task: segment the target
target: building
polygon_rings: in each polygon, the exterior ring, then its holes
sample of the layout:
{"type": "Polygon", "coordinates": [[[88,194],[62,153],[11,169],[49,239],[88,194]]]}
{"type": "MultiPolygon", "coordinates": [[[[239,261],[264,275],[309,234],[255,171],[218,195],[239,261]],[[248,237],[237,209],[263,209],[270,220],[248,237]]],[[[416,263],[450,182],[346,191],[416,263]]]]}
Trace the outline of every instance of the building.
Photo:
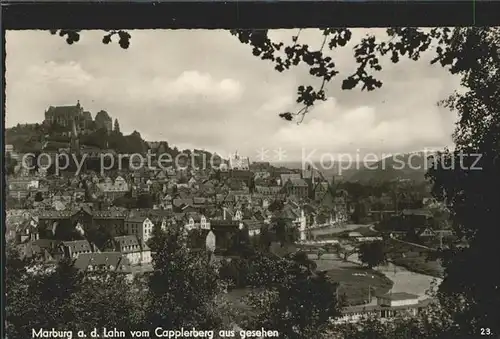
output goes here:
{"type": "Polygon", "coordinates": [[[411,228],[424,227],[431,224],[432,214],[429,210],[425,209],[406,209],[401,211],[400,216],[402,222],[408,224],[411,228]]]}
{"type": "Polygon", "coordinates": [[[19,245],[20,253],[22,258],[39,258],[43,261],[48,262],[54,262],[61,258],[62,254],[60,246],[60,241],[49,239],[36,239],[38,240],[33,240],[20,244],[19,245]]]}
{"type": "Polygon", "coordinates": [[[101,193],[108,198],[113,200],[123,196],[130,191],[130,187],[124,178],[120,176],[117,176],[114,181],[110,178],[106,178],[104,182],[98,184],[98,187],[101,193]]]}
{"type": "Polygon", "coordinates": [[[215,236],[216,244],[216,250],[222,252],[230,249],[234,247],[237,236],[239,232],[243,226],[243,222],[236,220],[211,220],[210,227],[215,236]]]}
{"type": "Polygon", "coordinates": [[[111,231],[112,235],[128,235],[127,230],[125,226],[125,220],[129,214],[128,210],[116,208],[112,208],[112,209],[100,211],[92,211],[93,218],[93,222],[95,226],[105,228],[111,231]]]}
{"type": "Polygon", "coordinates": [[[194,212],[196,213],[190,213],[186,215],[186,219],[185,230],[190,231],[194,229],[199,229],[210,230],[210,223],[206,218],[204,215],[194,212]]]}
{"type": "Polygon", "coordinates": [[[304,209],[300,208],[300,206],[293,206],[293,202],[285,205],[283,209],[275,214],[273,219],[277,221],[281,221],[288,226],[288,232],[295,232],[295,229],[298,233],[299,241],[305,241],[306,239],[307,220],[304,209]]]}
{"type": "Polygon", "coordinates": [[[301,174],[297,173],[281,173],[280,176],[278,180],[278,184],[282,186],[283,186],[287,183],[289,179],[301,179],[301,174]]]}
{"type": "Polygon", "coordinates": [[[354,323],[364,318],[372,316],[386,321],[399,315],[404,314],[415,316],[422,311],[434,301],[431,299],[420,300],[418,296],[403,292],[401,293],[395,293],[378,296],[376,305],[366,305],[352,306],[344,308],[342,312],[342,316],[332,321],[337,324],[344,323],[354,323]]]}
{"type": "Polygon", "coordinates": [[[8,182],[8,195],[13,198],[18,199],[23,199],[27,197],[31,192],[35,192],[39,187],[39,180],[35,178],[31,177],[19,177],[17,178],[9,178],[7,184],[8,182]]]}
{"type": "Polygon", "coordinates": [[[63,253],[64,257],[74,259],[78,257],[79,255],[84,254],[92,253],[94,252],[92,247],[90,243],[86,240],[77,240],[73,241],[63,241],[60,246],[63,253]]]}
{"type": "Polygon", "coordinates": [[[74,267],[80,270],[85,271],[114,271],[126,273],[130,273],[130,264],[127,258],[120,253],[116,252],[103,252],[101,253],[85,253],[80,255],[75,259],[74,263],[74,267]]]}
{"type": "Polygon", "coordinates": [[[28,241],[32,241],[40,239],[39,238],[39,233],[37,228],[38,224],[38,222],[33,218],[29,218],[31,219],[26,220],[19,225],[18,226],[15,233],[16,235],[16,241],[19,243],[24,243],[28,241]]]}
{"type": "Polygon", "coordinates": [[[410,294],[405,292],[400,292],[398,293],[390,293],[383,295],[377,296],[377,305],[380,306],[392,307],[399,306],[413,305],[418,304],[419,300],[419,295],[410,294]]]}
{"type": "Polygon", "coordinates": [[[309,195],[309,186],[305,180],[300,178],[296,178],[292,177],[293,178],[288,178],[288,179],[284,184],[284,189],[285,193],[289,196],[295,196],[295,197],[303,199],[308,197],[309,195]]]}
{"type": "Polygon", "coordinates": [[[44,123],[51,125],[56,124],[63,127],[68,130],[71,130],[73,121],[75,121],[77,127],[82,130],[86,130],[91,128],[93,123],[92,118],[90,112],[85,111],[78,101],[75,106],[50,106],[45,112],[45,118],[44,123]]]}
{"type": "MultiPolygon", "coordinates": [[[[260,186],[260,185],[255,187],[255,192],[262,195],[262,196],[277,197],[277,198],[281,196],[282,196],[282,187],[280,186],[260,186]]],[[[284,194],[283,197],[284,199],[284,194]]]]}
{"type": "Polygon", "coordinates": [[[215,252],[216,246],[216,238],[214,233],[212,232],[214,231],[209,231],[206,237],[205,241],[206,249],[211,252],[215,252]]]}
{"type": "Polygon", "coordinates": [[[129,215],[125,220],[125,228],[128,235],[135,235],[144,242],[147,242],[151,237],[154,225],[148,217],[144,216],[139,216],[129,215]]]}
{"type": "Polygon", "coordinates": [[[233,157],[232,155],[229,159],[229,169],[234,170],[236,170],[249,171],[250,167],[250,162],[248,157],[241,157],[236,151],[233,157]]]}
{"type": "Polygon", "coordinates": [[[114,238],[113,241],[115,246],[114,250],[123,254],[128,260],[131,265],[138,265],[149,264],[152,262],[151,251],[144,241],[142,241],[136,236],[130,235],[125,236],[119,236],[114,238]]]}
{"type": "Polygon", "coordinates": [[[95,126],[97,130],[101,129],[105,129],[109,132],[112,131],[113,124],[112,119],[106,111],[102,110],[96,114],[95,121],[95,126]]]}
{"type": "Polygon", "coordinates": [[[260,235],[262,227],[263,227],[264,223],[260,221],[254,220],[244,220],[243,223],[244,226],[248,231],[249,236],[252,237],[260,235]]]}

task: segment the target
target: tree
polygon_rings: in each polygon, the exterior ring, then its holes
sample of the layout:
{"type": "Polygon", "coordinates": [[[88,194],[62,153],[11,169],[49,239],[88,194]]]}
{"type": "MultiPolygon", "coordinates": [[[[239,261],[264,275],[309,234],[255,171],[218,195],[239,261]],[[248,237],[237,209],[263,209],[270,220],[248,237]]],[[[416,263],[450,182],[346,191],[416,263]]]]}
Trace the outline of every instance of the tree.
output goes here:
{"type": "Polygon", "coordinates": [[[11,175],[14,174],[15,170],[16,167],[18,163],[16,159],[12,158],[11,153],[6,153],[5,158],[5,163],[6,173],[7,175],[11,175]]]}
{"type": "Polygon", "coordinates": [[[262,327],[270,329],[277,330],[282,338],[292,339],[313,338],[319,337],[329,325],[330,319],[340,315],[339,306],[336,298],[338,285],[330,281],[324,273],[313,272],[301,263],[291,260],[282,259],[286,264],[286,273],[282,277],[280,283],[262,292],[251,294],[249,298],[250,304],[255,308],[257,315],[250,322],[251,328],[258,328],[262,327]]]}
{"type": "Polygon", "coordinates": [[[138,289],[136,285],[127,281],[122,273],[101,271],[83,272],[77,270],[70,261],[62,261],[56,265],[45,265],[33,259],[22,259],[19,254],[12,246],[7,246],[7,252],[6,269],[8,274],[6,280],[7,301],[6,310],[6,333],[8,338],[24,338],[32,336],[32,329],[38,330],[39,328],[60,330],[71,329],[85,330],[88,334],[93,328],[114,327],[125,331],[142,327],[142,316],[140,312],[143,301],[143,289],[138,289]]]}
{"type": "Polygon", "coordinates": [[[354,210],[351,217],[353,222],[358,224],[362,222],[368,215],[368,210],[369,210],[367,202],[363,199],[364,200],[358,200],[355,205],[354,210]]]}
{"type": "Polygon", "coordinates": [[[37,192],[35,195],[34,199],[36,202],[40,202],[44,200],[43,197],[42,193],[41,192],[37,192]]]}
{"type": "Polygon", "coordinates": [[[284,206],[284,205],[283,201],[279,200],[274,200],[269,204],[268,209],[270,212],[274,212],[283,210],[284,206]]]}
{"type": "Polygon", "coordinates": [[[161,246],[154,255],[154,272],[129,281],[121,272],[98,270],[83,272],[76,269],[70,261],[63,261],[55,265],[46,265],[41,262],[21,258],[18,251],[11,245],[7,246],[6,274],[7,299],[6,316],[6,332],[8,338],[25,338],[32,335],[32,328],[84,330],[88,333],[95,328],[115,328],[126,331],[160,326],[168,328],[220,328],[226,313],[219,313],[220,305],[217,295],[220,291],[215,268],[208,263],[209,258],[201,253],[192,253],[185,247],[180,229],[166,234],[163,244],[157,237],[156,242],[161,246]]]}
{"type": "Polygon", "coordinates": [[[326,249],[322,247],[318,249],[317,254],[317,259],[320,260],[322,256],[326,253],[328,253],[326,249]]]}
{"type": "Polygon", "coordinates": [[[153,201],[153,197],[149,194],[142,194],[138,196],[137,201],[137,208],[152,208],[154,203],[153,201]]]}
{"type": "Polygon", "coordinates": [[[158,243],[159,247],[153,257],[153,264],[154,270],[147,279],[149,291],[146,312],[147,323],[151,330],[160,326],[164,328],[205,328],[218,329],[223,321],[216,311],[217,296],[221,291],[221,286],[218,281],[218,275],[216,269],[210,262],[210,257],[204,251],[190,251],[186,246],[186,241],[183,229],[179,227],[170,227],[167,231],[162,244],[158,243]]]}
{"type": "Polygon", "coordinates": [[[294,239],[298,235],[294,233],[294,228],[291,227],[291,223],[287,219],[279,218],[275,218],[272,225],[272,230],[274,231],[275,239],[282,244],[293,243],[294,239]]]}
{"type": "Polygon", "coordinates": [[[113,205],[119,207],[131,208],[135,208],[137,204],[137,203],[136,199],[132,198],[130,194],[119,197],[117,198],[113,201],[113,205]]]}
{"type": "Polygon", "coordinates": [[[155,223],[153,227],[151,236],[147,243],[148,246],[151,250],[154,253],[160,250],[165,242],[166,241],[167,233],[161,228],[161,224],[157,223],[155,223]]]}
{"type": "Polygon", "coordinates": [[[75,320],[73,309],[69,306],[71,297],[79,291],[78,282],[80,275],[68,261],[63,261],[57,265],[44,265],[33,260],[21,259],[15,248],[9,248],[7,252],[6,270],[10,277],[6,282],[7,294],[6,321],[8,338],[24,338],[32,336],[32,329],[47,328],[67,328],[68,324],[75,320]]]}
{"type": "Polygon", "coordinates": [[[470,29],[462,36],[462,40],[456,48],[467,49],[475,45],[477,59],[472,62],[472,66],[462,71],[462,84],[467,90],[463,93],[452,96],[442,103],[458,113],[459,119],[454,135],[456,147],[455,151],[446,150],[436,158],[436,166],[431,168],[428,174],[434,184],[433,193],[437,198],[445,202],[451,213],[453,231],[459,240],[465,239],[468,245],[464,247],[453,246],[442,252],[445,276],[440,288],[440,297],[445,305],[453,314],[453,318],[460,326],[464,334],[473,335],[479,331],[481,327],[488,327],[494,333],[500,333],[500,324],[496,320],[500,303],[500,294],[498,290],[500,283],[500,277],[491,275],[489,267],[498,267],[500,255],[500,249],[494,240],[500,236],[500,230],[497,226],[500,214],[497,202],[500,198],[500,161],[498,161],[500,152],[500,104],[499,100],[500,90],[499,28],[490,29],[470,29]]]}
{"type": "Polygon", "coordinates": [[[121,132],[120,133],[120,128],[119,123],[117,118],[115,118],[114,123],[114,131],[116,134],[120,134],[121,132]]]}
{"type": "Polygon", "coordinates": [[[359,258],[361,262],[365,264],[370,268],[378,266],[386,262],[386,256],[383,242],[379,241],[374,241],[372,242],[368,242],[362,243],[359,247],[359,258]]]}
{"type": "Polygon", "coordinates": [[[111,232],[108,227],[101,226],[97,225],[88,225],[85,230],[85,238],[90,242],[96,245],[98,249],[102,251],[108,246],[110,246],[113,238],[113,234],[111,232]]]}
{"type": "Polygon", "coordinates": [[[292,253],[289,257],[289,259],[293,261],[294,263],[307,270],[312,274],[316,270],[317,266],[316,262],[310,259],[309,258],[306,252],[302,251],[292,253]]]}
{"type": "MultiPolygon", "coordinates": [[[[119,272],[99,271],[94,271],[90,272],[86,272],[78,283],[80,287],[78,293],[74,294],[67,306],[72,312],[73,319],[68,322],[67,328],[72,328],[85,331],[89,333],[95,328],[99,329],[108,328],[116,328],[127,333],[132,330],[136,330],[143,326],[143,313],[142,308],[145,297],[144,288],[140,285],[133,282],[129,282],[124,274],[119,272]]],[[[104,336],[101,332],[99,336],[104,336]]]]}
{"type": "Polygon", "coordinates": [[[273,240],[273,236],[270,230],[268,225],[264,224],[261,228],[260,233],[258,236],[258,247],[260,250],[265,252],[269,251],[270,246],[273,240]]]}

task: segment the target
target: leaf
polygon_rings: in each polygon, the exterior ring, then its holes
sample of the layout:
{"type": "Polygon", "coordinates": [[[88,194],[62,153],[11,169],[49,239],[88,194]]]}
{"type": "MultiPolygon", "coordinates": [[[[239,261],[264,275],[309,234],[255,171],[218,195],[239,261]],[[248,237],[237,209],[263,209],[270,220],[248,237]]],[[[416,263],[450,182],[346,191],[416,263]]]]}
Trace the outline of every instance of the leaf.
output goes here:
{"type": "Polygon", "coordinates": [[[343,80],[342,85],[342,90],[350,90],[356,87],[358,81],[351,77],[347,78],[348,79],[343,80]]]}
{"type": "Polygon", "coordinates": [[[105,44],[109,44],[111,41],[111,36],[109,35],[105,35],[102,40],[103,43],[105,44]]]}
{"type": "Polygon", "coordinates": [[[293,116],[290,112],[286,112],[284,113],[280,113],[279,116],[284,119],[288,121],[292,121],[293,120],[293,116]]]}

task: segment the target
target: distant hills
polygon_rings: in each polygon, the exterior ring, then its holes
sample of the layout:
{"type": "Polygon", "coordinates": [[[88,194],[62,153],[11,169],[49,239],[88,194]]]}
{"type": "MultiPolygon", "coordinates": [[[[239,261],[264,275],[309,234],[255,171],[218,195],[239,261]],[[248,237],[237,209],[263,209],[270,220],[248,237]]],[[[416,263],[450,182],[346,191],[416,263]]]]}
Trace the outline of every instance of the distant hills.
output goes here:
{"type": "MultiPolygon", "coordinates": [[[[425,175],[431,163],[427,158],[432,154],[428,152],[412,152],[392,155],[376,162],[358,163],[337,163],[331,168],[324,168],[318,163],[313,164],[323,173],[326,179],[334,177],[347,181],[372,182],[382,182],[400,180],[407,180],[420,183],[426,181],[425,175]]],[[[293,169],[302,169],[303,165],[301,162],[287,162],[285,163],[280,163],[280,165],[293,169]]]]}
{"type": "Polygon", "coordinates": [[[377,182],[397,180],[406,180],[418,182],[422,182],[426,181],[425,175],[432,163],[428,158],[432,154],[424,152],[413,152],[415,153],[397,154],[385,158],[373,164],[369,164],[354,172],[348,179],[350,181],[358,181],[362,182],[373,181],[377,182]]]}
{"type": "MultiPolygon", "coordinates": [[[[334,177],[346,181],[373,182],[382,182],[400,180],[407,180],[417,182],[422,182],[426,181],[425,175],[432,162],[427,158],[432,154],[428,152],[415,152],[393,155],[376,162],[360,163],[336,163],[325,168],[318,163],[314,164],[322,173],[325,178],[330,181],[334,177]]],[[[142,153],[151,148],[152,152],[168,153],[174,157],[181,152],[191,154],[190,150],[179,150],[175,147],[171,147],[166,141],[150,143],[143,140],[139,132],[135,131],[129,135],[115,132],[108,133],[99,129],[91,134],[80,136],[80,144],[102,149],[113,149],[118,152],[125,153],[142,153]]],[[[11,144],[21,153],[41,151],[45,149],[56,150],[60,147],[68,147],[70,136],[53,135],[40,124],[28,124],[6,129],[5,140],[6,144],[11,144]]],[[[289,162],[274,163],[273,166],[280,166],[296,170],[303,169],[303,164],[299,161],[289,162]]],[[[200,154],[204,153],[208,160],[212,154],[205,151],[195,150],[194,153],[200,154]]]]}

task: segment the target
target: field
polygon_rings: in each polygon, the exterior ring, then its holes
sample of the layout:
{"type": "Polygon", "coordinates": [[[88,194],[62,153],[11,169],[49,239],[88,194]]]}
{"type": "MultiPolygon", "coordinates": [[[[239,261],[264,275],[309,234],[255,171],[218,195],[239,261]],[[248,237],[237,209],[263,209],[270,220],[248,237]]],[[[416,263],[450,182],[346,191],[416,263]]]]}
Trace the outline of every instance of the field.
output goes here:
{"type": "Polygon", "coordinates": [[[392,288],[393,282],[382,273],[369,269],[360,266],[355,264],[338,260],[326,259],[328,260],[315,260],[318,266],[318,270],[326,270],[328,275],[331,279],[340,283],[339,292],[339,296],[345,295],[347,303],[351,305],[358,305],[368,302],[369,294],[372,298],[376,294],[385,294],[392,288]]]}

